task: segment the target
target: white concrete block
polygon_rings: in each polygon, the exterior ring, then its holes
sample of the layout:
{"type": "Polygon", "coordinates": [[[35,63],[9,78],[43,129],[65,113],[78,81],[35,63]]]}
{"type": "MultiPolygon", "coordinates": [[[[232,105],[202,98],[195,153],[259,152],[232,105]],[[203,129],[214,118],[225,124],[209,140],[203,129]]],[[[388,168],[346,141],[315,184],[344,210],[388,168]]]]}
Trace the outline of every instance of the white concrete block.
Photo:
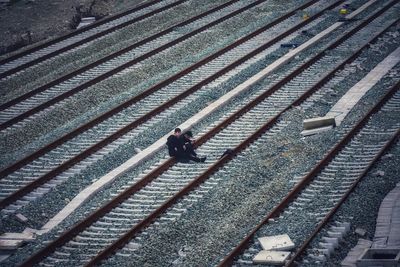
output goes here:
{"type": "Polygon", "coordinates": [[[14,250],[16,249],[21,245],[23,241],[21,240],[0,240],[0,250],[14,250]]]}
{"type": "Polygon", "coordinates": [[[295,246],[288,235],[286,234],[282,234],[284,235],[269,236],[258,238],[259,241],[264,250],[290,250],[294,248],[295,246]]]}
{"type": "Polygon", "coordinates": [[[307,119],[303,121],[303,126],[305,130],[309,130],[318,128],[332,126],[330,127],[335,127],[335,118],[331,116],[327,116],[323,117],[319,117],[315,118],[307,119]]]}
{"type": "Polygon", "coordinates": [[[28,233],[24,232],[26,233],[5,233],[0,236],[0,240],[22,240],[27,241],[35,239],[33,233],[28,233]]]}
{"type": "Polygon", "coordinates": [[[15,215],[16,218],[19,222],[26,223],[28,220],[25,216],[19,213],[15,215]]]}
{"type": "Polygon", "coordinates": [[[281,265],[285,263],[290,254],[290,252],[282,251],[271,251],[263,250],[258,253],[253,259],[253,263],[261,263],[277,265],[281,265]]]}

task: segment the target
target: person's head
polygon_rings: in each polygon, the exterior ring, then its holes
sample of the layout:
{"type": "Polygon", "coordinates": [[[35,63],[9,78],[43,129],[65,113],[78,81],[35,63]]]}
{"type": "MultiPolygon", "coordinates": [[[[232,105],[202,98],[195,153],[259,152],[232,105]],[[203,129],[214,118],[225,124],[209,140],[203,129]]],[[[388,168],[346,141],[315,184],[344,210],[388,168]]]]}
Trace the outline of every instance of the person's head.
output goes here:
{"type": "Polygon", "coordinates": [[[180,136],[181,132],[181,129],[180,128],[176,128],[174,131],[174,135],[176,136],[180,136]]]}
{"type": "Polygon", "coordinates": [[[184,133],[185,137],[188,139],[192,138],[193,136],[192,132],[190,131],[188,131],[184,133]]]}

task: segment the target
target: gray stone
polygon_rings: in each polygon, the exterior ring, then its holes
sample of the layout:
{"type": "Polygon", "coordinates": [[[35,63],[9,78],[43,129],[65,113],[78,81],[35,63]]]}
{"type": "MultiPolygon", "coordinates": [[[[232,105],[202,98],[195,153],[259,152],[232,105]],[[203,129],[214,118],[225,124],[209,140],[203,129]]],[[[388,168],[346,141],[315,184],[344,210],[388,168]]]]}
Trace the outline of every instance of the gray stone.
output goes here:
{"type": "Polygon", "coordinates": [[[393,154],[389,154],[391,153],[387,154],[386,154],[381,157],[383,159],[389,159],[393,157],[393,154]]]}
{"type": "Polygon", "coordinates": [[[358,234],[358,235],[363,237],[364,235],[365,237],[366,232],[367,231],[361,228],[356,228],[355,233],[358,234]]]}
{"type": "Polygon", "coordinates": [[[19,213],[15,215],[16,218],[19,222],[26,223],[28,220],[25,216],[19,213]]]}

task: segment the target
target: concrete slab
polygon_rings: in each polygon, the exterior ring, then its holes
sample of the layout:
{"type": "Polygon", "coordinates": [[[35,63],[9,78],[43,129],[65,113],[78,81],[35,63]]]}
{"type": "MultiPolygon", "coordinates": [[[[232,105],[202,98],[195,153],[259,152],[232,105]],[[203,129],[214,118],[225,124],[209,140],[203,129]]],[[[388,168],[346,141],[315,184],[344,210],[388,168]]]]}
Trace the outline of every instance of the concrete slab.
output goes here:
{"type": "Polygon", "coordinates": [[[344,119],[351,110],[370,89],[386,74],[397,64],[400,62],[400,46],[388,56],[374,68],[361,80],[351,88],[348,91],[331,109],[326,115],[328,117],[335,117],[335,121],[337,126],[341,124],[344,119]]]}
{"type": "Polygon", "coordinates": [[[373,243],[373,248],[400,248],[400,221],[398,217],[400,213],[400,206],[397,205],[400,200],[400,183],[395,188],[387,194],[381,204],[379,209],[377,221],[373,243]]]}
{"type": "Polygon", "coordinates": [[[5,233],[0,236],[0,240],[20,240],[27,241],[34,240],[34,236],[33,233],[5,233]]]}
{"type": "Polygon", "coordinates": [[[18,248],[23,242],[22,240],[0,240],[0,250],[14,250],[18,248]]]}
{"type": "Polygon", "coordinates": [[[359,267],[392,267],[399,266],[400,258],[400,249],[377,249],[371,248],[369,249],[364,251],[364,252],[357,261],[356,266],[359,267]]]}
{"type": "Polygon", "coordinates": [[[332,116],[326,116],[322,117],[319,117],[315,118],[307,119],[303,121],[303,126],[305,130],[309,130],[318,128],[332,126],[330,127],[335,127],[335,118],[332,116]]]}
{"type": "Polygon", "coordinates": [[[285,263],[290,254],[290,252],[280,251],[273,251],[261,250],[253,259],[253,263],[266,264],[281,265],[285,263]]]}
{"type": "Polygon", "coordinates": [[[373,242],[365,239],[359,239],[357,245],[353,248],[350,251],[345,258],[341,263],[341,266],[344,267],[355,267],[356,265],[356,263],[359,258],[365,251],[366,250],[370,248],[373,242]]]}
{"type": "Polygon", "coordinates": [[[294,248],[295,246],[288,235],[285,234],[281,235],[269,236],[258,238],[259,241],[264,250],[280,250],[278,251],[286,250],[290,250],[294,248]]]}

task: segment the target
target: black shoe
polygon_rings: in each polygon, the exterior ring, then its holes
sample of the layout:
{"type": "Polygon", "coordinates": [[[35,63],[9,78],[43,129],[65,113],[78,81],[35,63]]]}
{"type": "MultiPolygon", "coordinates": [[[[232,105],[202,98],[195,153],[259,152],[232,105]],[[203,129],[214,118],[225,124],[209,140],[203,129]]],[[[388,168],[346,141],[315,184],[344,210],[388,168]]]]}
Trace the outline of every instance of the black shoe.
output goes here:
{"type": "Polygon", "coordinates": [[[201,159],[200,157],[200,162],[205,162],[206,158],[207,157],[202,157],[201,159]]]}

